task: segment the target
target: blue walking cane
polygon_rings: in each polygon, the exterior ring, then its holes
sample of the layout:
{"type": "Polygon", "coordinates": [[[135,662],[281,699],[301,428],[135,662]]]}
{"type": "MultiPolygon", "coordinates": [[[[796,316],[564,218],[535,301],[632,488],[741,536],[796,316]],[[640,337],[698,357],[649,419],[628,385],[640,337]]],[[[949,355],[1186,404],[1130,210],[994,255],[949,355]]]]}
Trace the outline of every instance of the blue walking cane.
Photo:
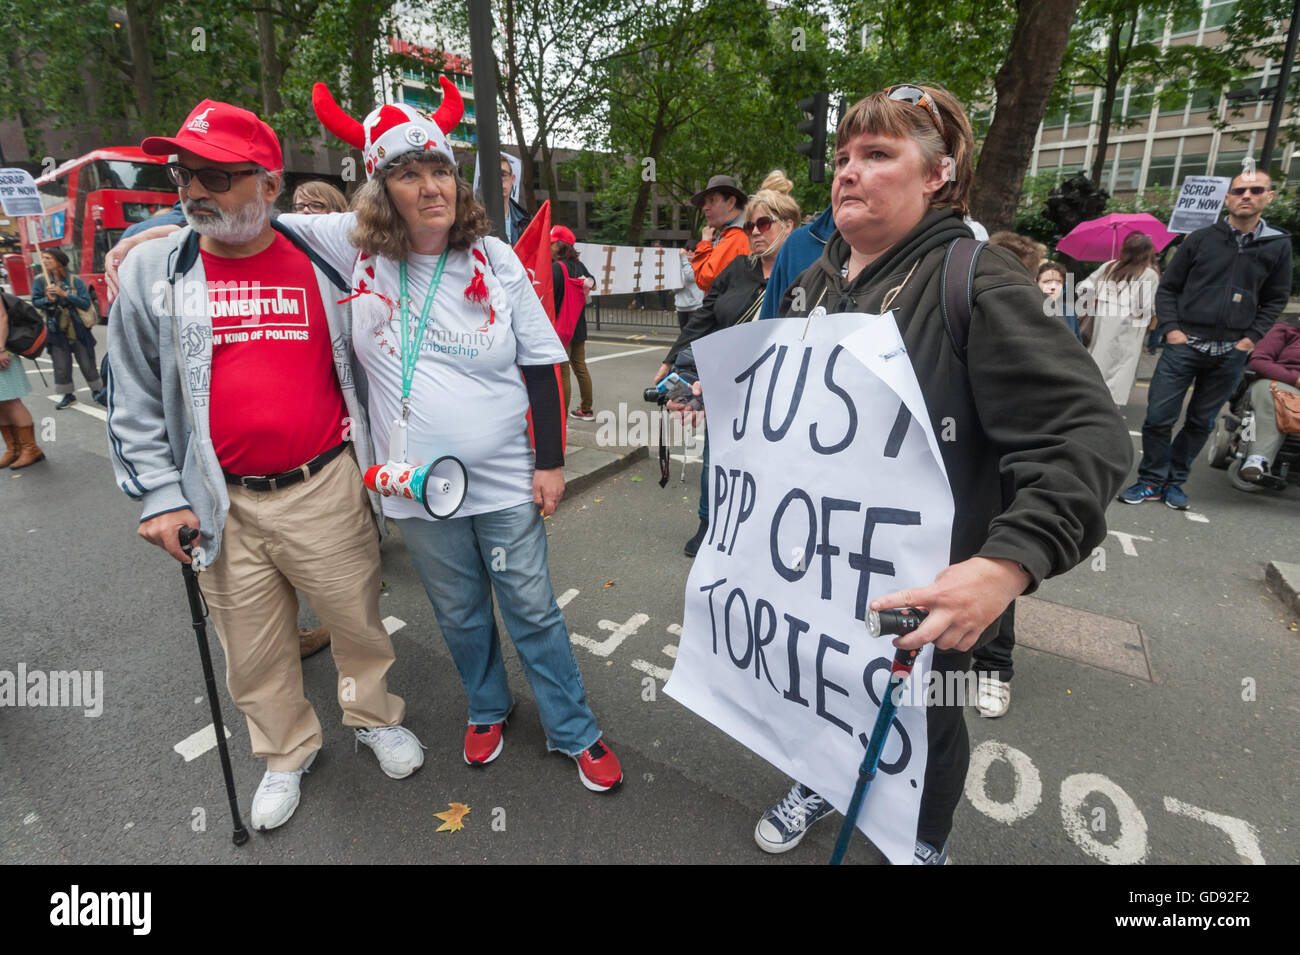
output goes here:
{"type": "MultiPolygon", "coordinates": [[[[875,775],[881,754],[897,709],[898,690],[910,674],[919,651],[896,649],[888,682],[859,771],[859,776],[829,864],[838,866],[844,858],[867,791],[875,775]]],[[[868,632],[874,637],[884,634],[897,635],[913,632],[927,616],[927,612],[914,608],[891,611],[870,611],[866,620],[868,632]]]]}

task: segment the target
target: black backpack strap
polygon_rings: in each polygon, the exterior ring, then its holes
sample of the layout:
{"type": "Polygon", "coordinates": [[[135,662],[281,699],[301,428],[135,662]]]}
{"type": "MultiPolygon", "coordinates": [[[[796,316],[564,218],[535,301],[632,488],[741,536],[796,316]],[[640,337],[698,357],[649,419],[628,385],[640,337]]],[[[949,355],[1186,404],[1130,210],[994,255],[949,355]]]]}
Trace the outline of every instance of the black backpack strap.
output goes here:
{"type": "Polygon", "coordinates": [[[950,243],[946,250],[941,275],[942,291],[941,312],[947,333],[959,358],[965,364],[970,325],[972,318],[974,292],[973,281],[979,253],[987,243],[968,237],[961,237],[950,243]]]}

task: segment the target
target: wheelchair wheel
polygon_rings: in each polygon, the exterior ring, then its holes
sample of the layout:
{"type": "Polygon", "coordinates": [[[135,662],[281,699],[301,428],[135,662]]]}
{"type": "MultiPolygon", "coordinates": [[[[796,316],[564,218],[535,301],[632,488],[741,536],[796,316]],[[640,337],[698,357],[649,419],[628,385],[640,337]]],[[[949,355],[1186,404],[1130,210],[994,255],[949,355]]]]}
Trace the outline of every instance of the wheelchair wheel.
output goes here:
{"type": "Polygon", "coordinates": [[[1208,464],[1214,469],[1227,469],[1232,458],[1232,452],[1231,448],[1232,436],[1224,420],[1220,418],[1216,428],[1209,438],[1206,452],[1208,464]]]}
{"type": "Polygon", "coordinates": [[[1228,468],[1228,478],[1234,488],[1247,493],[1256,493],[1265,489],[1261,485],[1248,481],[1241,477],[1239,473],[1244,464],[1243,460],[1239,458],[1234,458],[1228,468]]]}

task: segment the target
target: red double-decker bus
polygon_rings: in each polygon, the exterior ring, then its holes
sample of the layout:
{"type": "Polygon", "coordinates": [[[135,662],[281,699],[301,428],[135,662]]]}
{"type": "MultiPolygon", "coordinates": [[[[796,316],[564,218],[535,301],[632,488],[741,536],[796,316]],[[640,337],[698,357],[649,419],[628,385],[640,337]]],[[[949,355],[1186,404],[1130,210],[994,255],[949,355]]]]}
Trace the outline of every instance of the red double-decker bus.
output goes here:
{"type": "MultiPolygon", "coordinates": [[[[104,278],[104,258],[128,226],[150,218],[158,211],[172,207],[177,198],[177,190],[166,174],[165,159],[147,155],[135,147],[105,147],[65,163],[36,181],[44,209],[42,216],[21,219],[19,229],[23,260],[30,268],[29,277],[40,273],[39,251],[58,247],[69,257],[69,270],[94,290],[94,299],[101,315],[107,316],[109,307],[104,278]]],[[[16,292],[22,293],[19,276],[10,276],[16,292]]]]}

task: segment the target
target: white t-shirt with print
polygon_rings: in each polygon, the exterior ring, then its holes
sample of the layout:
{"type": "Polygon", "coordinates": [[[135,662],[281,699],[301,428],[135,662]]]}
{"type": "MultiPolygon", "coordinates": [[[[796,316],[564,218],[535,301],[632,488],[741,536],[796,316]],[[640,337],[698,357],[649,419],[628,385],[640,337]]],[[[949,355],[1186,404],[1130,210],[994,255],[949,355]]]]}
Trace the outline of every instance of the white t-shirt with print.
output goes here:
{"type": "MultiPolygon", "coordinates": [[[[481,264],[470,251],[450,250],[430,313],[412,384],[408,436],[408,462],[419,466],[447,454],[463,461],[468,474],[467,498],[454,517],[487,513],[531,502],[534,458],[527,434],[528,394],[518,366],[559,364],[568,358],[519,259],[508,245],[488,236],[473,245],[489,263],[481,264]],[[470,302],[465,296],[477,265],[492,296],[489,303],[470,302]]],[[[389,435],[400,415],[402,387],[402,329],[398,264],[381,256],[361,259],[347,237],[356,220],[352,212],[326,215],[284,215],[281,220],[345,277],[351,276],[354,294],[364,289],[352,302],[353,347],[368,377],[370,422],[377,462],[390,461],[389,435]]],[[[410,335],[414,334],[439,257],[412,253],[407,263],[410,335]]],[[[432,519],[419,502],[395,497],[382,497],[383,512],[390,517],[432,519]]]]}

